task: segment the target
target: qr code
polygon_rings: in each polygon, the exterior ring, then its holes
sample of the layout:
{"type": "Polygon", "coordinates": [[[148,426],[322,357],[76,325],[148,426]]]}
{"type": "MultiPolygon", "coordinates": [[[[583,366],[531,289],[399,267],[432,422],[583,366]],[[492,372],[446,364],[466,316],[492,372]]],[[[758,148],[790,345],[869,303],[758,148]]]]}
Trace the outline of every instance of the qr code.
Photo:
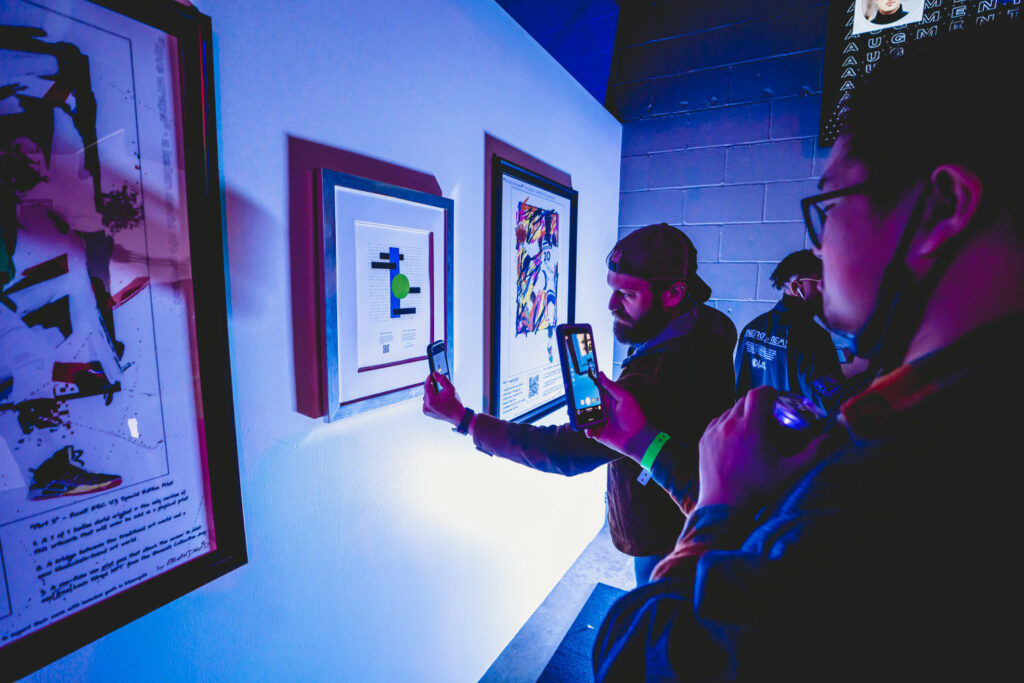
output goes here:
{"type": "Polygon", "coordinates": [[[386,354],[387,353],[389,353],[389,344],[383,344],[382,347],[382,352],[386,354]]]}
{"type": "Polygon", "coordinates": [[[535,396],[539,393],[539,375],[536,375],[529,378],[528,387],[528,398],[531,398],[535,396]]]}

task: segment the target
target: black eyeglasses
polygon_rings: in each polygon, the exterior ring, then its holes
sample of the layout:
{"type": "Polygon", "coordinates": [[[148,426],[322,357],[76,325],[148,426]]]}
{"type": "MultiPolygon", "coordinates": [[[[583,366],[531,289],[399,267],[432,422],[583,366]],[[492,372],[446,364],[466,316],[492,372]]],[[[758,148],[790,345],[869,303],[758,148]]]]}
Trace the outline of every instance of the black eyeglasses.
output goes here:
{"type": "Polygon", "coordinates": [[[820,203],[836,198],[869,192],[873,186],[869,180],[849,187],[803,198],[801,204],[805,225],[811,240],[816,248],[821,248],[821,240],[824,230],[828,211],[831,207],[821,207],[820,203]]]}

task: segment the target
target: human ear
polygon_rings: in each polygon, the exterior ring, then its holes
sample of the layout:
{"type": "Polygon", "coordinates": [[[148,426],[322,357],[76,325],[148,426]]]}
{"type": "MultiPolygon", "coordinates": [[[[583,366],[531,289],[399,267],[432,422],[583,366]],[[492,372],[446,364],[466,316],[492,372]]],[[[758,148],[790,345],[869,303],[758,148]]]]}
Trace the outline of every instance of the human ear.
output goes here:
{"type": "Polygon", "coordinates": [[[933,189],[933,204],[925,224],[926,230],[917,248],[918,253],[922,256],[932,256],[948,243],[962,234],[976,217],[983,193],[983,184],[979,176],[966,167],[955,164],[947,164],[938,167],[933,171],[930,178],[933,189]]]}
{"type": "Polygon", "coordinates": [[[682,301],[685,296],[686,286],[683,282],[676,282],[671,285],[661,293],[661,302],[664,308],[671,308],[678,305],[682,301]]]}

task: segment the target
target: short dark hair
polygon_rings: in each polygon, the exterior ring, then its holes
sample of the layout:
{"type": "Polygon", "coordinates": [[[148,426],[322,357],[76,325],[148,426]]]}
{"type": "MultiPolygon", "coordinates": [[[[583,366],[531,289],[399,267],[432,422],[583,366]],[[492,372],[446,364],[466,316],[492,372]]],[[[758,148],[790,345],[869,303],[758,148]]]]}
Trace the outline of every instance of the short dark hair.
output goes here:
{"type": "Polygon", "coordinates": [[[780,290],[793,275],[809,276],[822,274],[822,262],[811,250],[807,249],[791,253],[782,260],[771,274],[770,279],[774,288],[780,290]]]}
{"type": "Polygon", "coordinates": [[[932,169],[947,162],[966,166],[981,178],[986,191],[980,209],[984,213],[1006,208],[1021,223],[1020,203],[1014,200],[1024,182],[1021,114],[1017,101],[1020,89],[1012,75],[1024,61],[1021,20],[1000,19],[987,25],[916,42],[901,56],[886,55],[868,78],[856,86],[843,129],[848,141],[848,155],[862,162],[879,189],[871,194],[877,208],[888,208],[911,183],[925,179],[932,169]]]}

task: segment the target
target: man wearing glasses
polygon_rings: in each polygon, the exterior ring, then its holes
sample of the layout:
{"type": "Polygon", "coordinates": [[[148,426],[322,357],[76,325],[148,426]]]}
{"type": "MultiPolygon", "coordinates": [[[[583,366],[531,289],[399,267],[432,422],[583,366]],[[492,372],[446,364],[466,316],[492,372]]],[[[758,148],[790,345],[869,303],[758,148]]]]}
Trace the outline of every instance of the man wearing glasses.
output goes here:
{"type": "Polygon", "coordinates": [[[815,322],[814,317],[822,315],[822,261],[810,250],[802,250],[790,254],[781,261],[770,276],[773,287],[783,292],[783,297],[772,309],[749,322],[741,333],[735,356],[736,390],[739,397],[757,386],[769,386],[781,391],[800,393],[826,411],[833,407],[832,400],[839,392],[843,377],[838,355],[828,332],[815,322]]]}
{"type": "Polygon", "coordinates": [[[869,80],[858,85],[843,129],[821,178],[822,194],[803,200],[808,227],[823,264],[824,313],[829,326],[850,336],[858,356],[870,357],[877,374],[872,384],[844,401],[824,433],[796,454],[777,448],[770,429],[776,390],[756,388],[710,424],[697,444],[652,430],[629,392],[602,378],[610,422],[589,435],[643,463],[658,483],[675,496],[677,464],[699,451],[699,497],[674,551],[653,570],[651,584],[625,595],[613,606],[598,633],[593,656],[596,681],[845,680],[1000,680],[1019,667],[1019,629],[1009,626],[1020,615],[1020,430],[1024,365],[1015,351],[1024,339],[1024,132],[1016,103],[1019,87],[998,65],[1024,63],[1019,19],[944,36],[875,69],[869,80]]]}

